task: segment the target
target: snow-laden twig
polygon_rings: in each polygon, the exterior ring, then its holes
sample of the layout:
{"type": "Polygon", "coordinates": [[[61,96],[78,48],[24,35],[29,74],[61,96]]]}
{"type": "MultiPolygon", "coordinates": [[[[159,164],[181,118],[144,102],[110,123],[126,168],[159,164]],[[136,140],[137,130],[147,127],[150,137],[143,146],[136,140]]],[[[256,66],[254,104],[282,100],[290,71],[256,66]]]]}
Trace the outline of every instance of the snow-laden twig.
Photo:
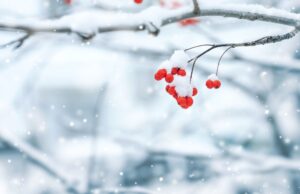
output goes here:
{"type": "Polygon", "coordinates": [[[193,0],[194,6],[192,10],[189,8],[183,8],[176,10],[170,10],[158,7],[151,7],[139,13],[134,14],[110,12],[89,11],[74,13],[55,20],[35,20],[29,19],[19,20],[0,20],[0,30],[21,31],[29,33],[72,33],[88,39],[93,38],[96,33],[103,33],[115,31],[142,31],[147,30],[153,34],[157,34],[159,28],[163,26],[177,22],[188,18],[208,16],[219,16],[235,18],[254,21],[255,20],[268,22],[291,26],[298,28],[300,28],[300,14],[296,14],[278,9],[271,8],[267,8],[257,5],[214,5],[200,8],[197,1],[193,0]],[[148,29],[153,29],[153,26],[148,26],[152,23],[157,28],[154,32],[148,29]]]}

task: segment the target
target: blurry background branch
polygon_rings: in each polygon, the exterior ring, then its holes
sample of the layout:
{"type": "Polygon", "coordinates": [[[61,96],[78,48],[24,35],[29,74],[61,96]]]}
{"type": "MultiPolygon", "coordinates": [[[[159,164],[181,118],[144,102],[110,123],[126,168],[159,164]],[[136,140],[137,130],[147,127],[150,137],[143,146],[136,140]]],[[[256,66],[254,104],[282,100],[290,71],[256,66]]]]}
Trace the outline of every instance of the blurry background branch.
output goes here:
{"type": "Polygon", "coordinates": [[[27,157],[29,161],[30,161],[35,164],[43,170],[54,177],[60,180],[66,187],[66,189],[72,191],[72,193],[79,193],[75,187],[74,188],[74,184],[78,181],[77,180],[72,178],[69,173],[65,171],[60,167],[45,154],[32,147],[32,146],[18,139],[11,134],[10,134],[2,129],[0,133],[0,140],[9,147],[10,147],[14,149],[27,157]]]}

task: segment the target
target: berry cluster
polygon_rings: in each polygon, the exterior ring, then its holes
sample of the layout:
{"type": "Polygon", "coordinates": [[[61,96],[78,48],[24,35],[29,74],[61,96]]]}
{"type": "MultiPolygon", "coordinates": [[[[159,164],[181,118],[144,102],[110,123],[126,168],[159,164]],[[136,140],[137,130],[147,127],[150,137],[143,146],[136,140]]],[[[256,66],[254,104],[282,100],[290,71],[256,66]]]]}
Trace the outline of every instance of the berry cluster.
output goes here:
{"type": "Polygon", "coordinates": [[[159,81],[163,79],[168,83],[166,87],[166,91],[177,100],[178,105],[185,109],[189,108],[193,104],[193,100],[192,96],[196,96],[198,92],[197,88],[193,87],[190,82],[186,75],[186,71],[185,69],[187,65],[187,62],[189,58],[184,51],[179,50],[174,52],[174,53],[169,60],[163,62],[159,67],[157,71],[154,76],[155,80],[159,81]]]}
{"type": "Polygon", "coordinates": [[[207,81],[206,82],[206,87],[209,89],[217,89],[221,87],[221,82],[218,78],[216,74],[213,74],[209,76],[207,81]]]}

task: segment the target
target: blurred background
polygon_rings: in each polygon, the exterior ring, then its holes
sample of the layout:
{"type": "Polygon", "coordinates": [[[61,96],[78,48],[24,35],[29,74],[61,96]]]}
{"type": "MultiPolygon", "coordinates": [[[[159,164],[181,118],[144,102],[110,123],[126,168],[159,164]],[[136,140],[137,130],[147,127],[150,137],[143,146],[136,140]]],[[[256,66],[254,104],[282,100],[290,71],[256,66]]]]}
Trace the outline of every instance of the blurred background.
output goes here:
{"type": "MultiPolygon", "coordinates": [[[[155,37],[144,32],[116,32],[99,34],[91,40],[82,40],[77,35],[49,33],[34,34],[19,49],[5,48],[0,51],[0,194],[17,194],[21,193],[44,194],[70,193],[75,194],[105,193],[138,194],[162,193],[171,194],[299,194],[300,190],[300,61],[300,37],[274,44],[249,48],[239,48],[229,51],[222,61],[219,74],[222,84],[220,90],[208,90],[205,86],[206,77],[215,71],[218,59],[225,49],[215,50],[198,61],[193,81],[200,92],[189,110],[182,110],[165,91],[164,84],[156,82],[153,76],[159,64],[170,57],[174,50],[187,48],[198,44],[252,41],[265,36],[290,32],[290,27],[266,23],[216,17],[202,17],[193,22],[177,23],[163,27],[159,35],[155,37]]],[[[151,6],[162,6],[171,9],[192,4],[190,0],[145,0],[140,6],[129,0],[32,0],[0,0],[0,19],[13,18],[22,19],[27,18],[56,19],[75,12],[87,11],[136,13],[151,6]]],[[[299,0],[213,0],[219,4],[256,4],[283,9],[293,12],[300,12],[299,0]]],[[[0,43],[3,44],[20,36],[20,32],[0,31],[0,43]]],[[[200,0],[200,6],[213,3],[209,0],[200,0]]],[[[202,50],[197,49],[189,53],[192,57],[202,50]]]]}

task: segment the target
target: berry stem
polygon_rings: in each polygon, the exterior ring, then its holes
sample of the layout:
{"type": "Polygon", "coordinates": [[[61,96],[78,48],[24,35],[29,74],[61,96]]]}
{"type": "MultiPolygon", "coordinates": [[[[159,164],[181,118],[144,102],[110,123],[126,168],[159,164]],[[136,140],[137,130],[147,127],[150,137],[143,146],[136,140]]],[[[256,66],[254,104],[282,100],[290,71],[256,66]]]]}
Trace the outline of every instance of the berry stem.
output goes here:
{"type": "Polygon", "coordinates": [[[191,83],[194,70],[195,66],[196,63],[199,58],[207,53],[212,50],[220,46],[216,46],[214,45],[212,46],[208,49],[198,55],[194,58],[188,61],[189,62],[193,61],[192,68],[190,76],[190,83],[191,83]]]}
{"type": "Polygon", "coordinates": [[[212,44],[201,44],[203,45],[198,45],[188,48],[184,50],[185,52],[196,48],[208,46],[215,46],[212,44]]]}
{"type": "Polygon", "coordinates": [[[218,75],[218,74],[220,63],[223,57],[226,53],[228,51],[232,48],[233,48],[233,46],[229,46],[222,54],[220,58],[219,59],[216,71],[216,75],[218,75]]]}

